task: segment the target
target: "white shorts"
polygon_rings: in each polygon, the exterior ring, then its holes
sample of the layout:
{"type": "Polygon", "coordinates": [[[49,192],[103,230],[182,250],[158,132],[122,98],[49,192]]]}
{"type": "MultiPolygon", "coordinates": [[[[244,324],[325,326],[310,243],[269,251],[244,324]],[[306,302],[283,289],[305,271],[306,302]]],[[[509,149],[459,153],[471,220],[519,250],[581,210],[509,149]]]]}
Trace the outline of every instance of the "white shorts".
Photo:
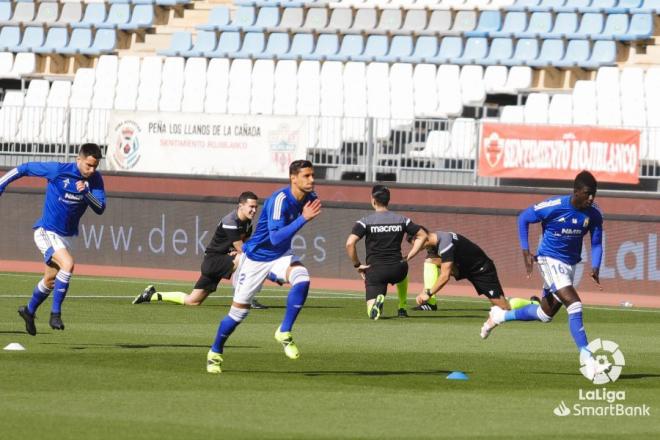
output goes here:
{"type": "Polygon", "coordinates": [[[260,291],[265,280],[269,273],[273,273],[278,279],[287,282],[286,274],[288,269],[291,264],[299,260],[299,258],[291,254],[285,255],[275,260],[266,262],[256,261],[251,260],[244,254],[242,254],[237,268],[232,279],[234,287],[234,292],[233,301],[240,304],[250,304],[254,296],[260,291]]]}
{"type": "Polygon", "coordinates": [[[553,258],[545,256],[538,256],[537,260],[540,271],[544,281],[544,289],[549,290],[553,295],[556,291],[568,286],[572,286],[574,282],[574,278],[576,265],[570,265],[553,258]]]}
{"type": "Polygon", "coordinates": [[[47,265],[51,259],[53,254],[60,249],[64,249],[71,250],[73,243],[73,237],[65,237],[51,231],[46,230],[41,227],[34,230],[34,240],[37,247],[44,257],[44,261],[47,265]]]}

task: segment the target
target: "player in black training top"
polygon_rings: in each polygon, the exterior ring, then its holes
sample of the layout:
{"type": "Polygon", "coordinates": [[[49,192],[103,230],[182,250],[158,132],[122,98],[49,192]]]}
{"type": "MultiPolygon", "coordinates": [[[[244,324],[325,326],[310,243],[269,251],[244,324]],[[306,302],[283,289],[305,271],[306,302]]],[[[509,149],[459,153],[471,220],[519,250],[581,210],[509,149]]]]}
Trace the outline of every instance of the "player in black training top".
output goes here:
{"type": "MultiPolygon", "coordinates": [[[[433,286],[425,290],[415,298],[419,305],[427,303],[430,298],[438,293],[447,283],[451,275],[457,280],[466,279],[471,282],[478,294],[486,296],[492,304],[500,307],[505,310],[521,307],[531,302],[526,300],[517,298],[507,299],[500,283],[494,263],[480,247],[462,235],[453,232],[438,231],[429,233],[425,246],[428,253],[426,262],[434,263],[439,269],[439,274],[433,286]]],[[[483,328],[481,335],[484,339],[488,336],[488,332],[484,333],[483,328]]]]}
{"type": "Polygon", "coordinates": [[[354,266],[365,281],[367,308],[367,312],[370,318],[375,320],[379,319],[383,311],[383,306],[388,284],[396,284],[399,291],[399,316],[407,316],[406,309],[408,262],[421,250],[426,239],[426,231],[406,217],[389,211],[390,191],[386,186],[377,185],[372,188],[371,204],[375,212],[363,218],[356,222],[346,242],[347,253],[354,266]],[[406,235],[414,237],[412,248],[406,257],[402,258],[401,243],[406,235]],[[365,236],[366,264],[361,263],[357,254],[356,243],[365,236]]]}
{"type": "MultiPolygon", "coordinates": [[[[206,249],[204,259],[201,265],[201,274],[191,293],[187,294],[183,292],[157,292],[154,286],[150,285],[139,295],[134,299],[133,304],[162,301],[177,304],[195,306],[199,305],[207,298],[209,294],[215,291],[221,279],[230,279],[236,267],[237,257],[242,251],[242,245],[252,233],[252,219],[256,216],[258,197],[252,192],[247,191],[242,193],[239,197],[237,208],[222,218],[218,225],[213,237],[206,249]]],[[[258,303],[252,303],[252,308],[267,308],[258,303]]]]}

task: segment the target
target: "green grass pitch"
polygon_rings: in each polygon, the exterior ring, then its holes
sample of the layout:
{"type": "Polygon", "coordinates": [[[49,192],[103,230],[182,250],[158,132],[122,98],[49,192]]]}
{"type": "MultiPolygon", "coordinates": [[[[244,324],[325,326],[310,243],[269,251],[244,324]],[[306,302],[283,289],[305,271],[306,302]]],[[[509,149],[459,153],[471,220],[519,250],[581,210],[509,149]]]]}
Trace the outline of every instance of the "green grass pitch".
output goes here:
{"type": "MultiPolygon", "coordinates": [[[[39,275],[0,274],[0,346],[17,341],[28,349],[23,352],[0,351],[0,439],[212,439],[467,438],[546,438],[551,439],[660,438],[660,310],[646,310],[588,307],[584,310],[588,337],[616,341],[625,355],[626,365],[619,380],[604,386],[608,390],[625,392],[625,400],[613,404],[650,407],[650,416],[556,416],[553,411],[558,405],[607,406],[608,402],[580,400],[578,393],[603,389],[588,382],[578,371],[578,358],[562,310],[553,323],[509,323],[497,328],[486,342],[479,339],[479,329],[487,314],[488,302],[475,298],[442,298],[440,312],[412,312],[409,319],[394,318],[396,306],[392,293],[385,305],[386,320],[368,321],[361,293],[353,292],[339,294],[313,290],[293,332],[303,355],[296,361],[287,360],[272,336],[283,315],[286,291],[266,286],[259,300],[273,308],[254,311],[232,336],[225,351],[224,372],[218,376],[205,373],[205,355],[230,301],[230,290],[223,288],[198,309],[164,304],[131,305],[131,298],[143,289],[145,281],[75,277],[62,312],[66,330],[58,333],[48,327],[50,298],[37,314],[38,336],[28,336],[15,309],[26,302],[39,275]],[[447,373],[458,370],[468,373],[469,381],[446,380],[447,373]]],[[[189,284],[161,284],[162,290],[189,290],[189,284]]]]}

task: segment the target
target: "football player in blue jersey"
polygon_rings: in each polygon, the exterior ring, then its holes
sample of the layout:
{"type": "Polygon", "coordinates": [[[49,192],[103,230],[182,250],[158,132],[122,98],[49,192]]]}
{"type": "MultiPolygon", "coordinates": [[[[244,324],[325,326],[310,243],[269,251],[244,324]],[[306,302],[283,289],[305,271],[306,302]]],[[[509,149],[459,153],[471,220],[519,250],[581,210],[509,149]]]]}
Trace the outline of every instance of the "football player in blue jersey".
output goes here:
{"type": "Polygon", "coordinates": [[[290,185],[274,192],[265,202],[253,235],[243,246],[243,252],[233,279],[234,287],[233,301],[228,314],[221,321],[213,344],[207,355],[207,372],[214,374],[221,373],[224,345],[237,326],[247,317],[253,297],[260,291],[265,279],[272,273],[276,279],[291,285],[288,295],[284,319],[274,334],[275,339],[283,345],[285,355],[291,359],[299,359],[300,353],[292,337],[292,327],[307,298],[310,284],[310,278],[307,269],[291,251],[291,242],[294,236],[305,224],[318,216],[321,212],[321,203],[314,191],[314,171],[312,163],[307,160],[296,160],[289,165],[290,185]]]}
{"type": "Polygon", "coordinates": [[[38,308],[52,292],[54,292],[49,325],[54,329],[63,331],[64,327],[61,317],[61,306],[66,295],[74,268],[74,259],[70,252],[73,240],[78,234],[79,221],[88,206],[97,214],[102,214],[106,206],[103,180],[97,169],[102,158],[102,151],[98,145],[89,143],[81,146],[75,163],[43,162],[28,162],[8,171],[0,180],[0,196],[11,182],[25,176],[42,177],[48,180],[42,215],[33,226],[35,243],[43,255],[45,266],[44,276],[34,289],[32,297],[27,305],[19,307],[18,312],[25,322],[26,330],[30,335],[36,335],[35,314],[38,308]]]}
{"type": "Polygon", "coordinates": [[[563,304],[567,308],[570,332],[580,353],[581,364],[587,367],[590,376],[595,376],[599,367],[587,349],[588,342],[583,323],[582,302],[573,284],[576,266],[581,260],[583,238],[588,232],[591,237],[591,277],[600,288],[599,273],[602,256],[602,241],[603,219],[601,211],[594,204],[597,187],[596,179],[589,171],[582,171],[575,177],[573,195],[552,197],[523,211],[518,218],[519,235],[527,276],[531,275],[534,262],[537,263],[544,282],[541,305],[532,304],[516,310],[506,311],[496,306],[491,309],[489,318],[484,325],[482,331],[488,333],[497,325],[507,321],[533,321],[550,322],[563,304]],[[528,239],[529,223],[542,223],[542,239],[535,256],[530,250],[528,239]]]}

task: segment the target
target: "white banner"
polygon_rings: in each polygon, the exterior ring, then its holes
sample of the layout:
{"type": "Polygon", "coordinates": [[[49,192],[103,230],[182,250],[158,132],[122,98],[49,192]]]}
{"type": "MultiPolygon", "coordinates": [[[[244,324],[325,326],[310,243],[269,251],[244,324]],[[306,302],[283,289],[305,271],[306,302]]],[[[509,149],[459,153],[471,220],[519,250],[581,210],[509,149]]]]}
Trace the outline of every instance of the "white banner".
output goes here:
{"type": "Polygon", "coordinates": [[[288,178],[288,166],[293,160],[306,158],[306,118],[291,117],[241,115],[217,115],[182,113],[117,112],[112,113],[109,121],[107,158],[109,170],[140,172],[281,178],[288,178]]]}

